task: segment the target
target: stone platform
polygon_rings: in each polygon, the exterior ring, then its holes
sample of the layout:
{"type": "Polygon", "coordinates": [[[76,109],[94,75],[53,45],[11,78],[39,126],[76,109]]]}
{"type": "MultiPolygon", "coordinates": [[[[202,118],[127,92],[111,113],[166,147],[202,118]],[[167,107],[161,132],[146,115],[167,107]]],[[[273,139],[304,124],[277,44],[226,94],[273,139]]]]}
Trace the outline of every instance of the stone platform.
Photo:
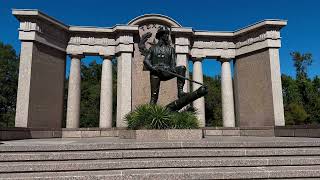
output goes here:
{"type": "Polygon", "coordinates": [[[307,179],[320,179],[320,138],[268,137],[252,137],[210,136],[197,141],[155,141],[143,142],[130,139],[121,139],[117,137],[77,138],[64,138],[34,139],[5,141],[0,146],[0,179],[92,179],[307,179]]]}
{"type": "MultiPolygon", "coordinates": [[[[60,129],[40,128],[0,128],[0,140],[34,139],[49,138],[72,138],[105,137],[117,137],[130,138],[136,137],[137,133],[127,133],[126,134],[127,130],[118,128],[64,128],[60,129]]],[[[312,125],[300,125],[302,126],[268,127],[236,127],[232,128],[222,127],[208,127],[196,130],[194,131],[202,131],[202,137],[221,136],[245,136],[268,137],[320,137],[320,126],[312,125]]],[[[162,137],[166,136],[167,137],[172,134],[171,138],[172,137],[180,133],[162,133],[162,137]]],[[[199,132],[194,133],[194,138],[198,139],[199,135],[199,132]]],[[[147,136],[158,136],[157,133],[151,133],[147,136]]],[[[143,136],[140,132],[139,138],[143,136]]],[[[171,131],[180,131],[178,130],[168,130],[171,131]]],[[[194,140],[196,139],[189,138],[189,140],[194,140]]],[[[181,136],[181,141],[183,138],[181,136]]],[[[168,137],[167,140],[170,140],[168,137]]]]}

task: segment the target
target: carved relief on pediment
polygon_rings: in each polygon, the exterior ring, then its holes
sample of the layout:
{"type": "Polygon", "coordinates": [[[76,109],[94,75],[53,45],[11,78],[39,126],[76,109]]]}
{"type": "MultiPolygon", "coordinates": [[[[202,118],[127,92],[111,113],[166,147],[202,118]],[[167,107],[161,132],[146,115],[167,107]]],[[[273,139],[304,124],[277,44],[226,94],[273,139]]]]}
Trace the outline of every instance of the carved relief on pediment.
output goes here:
{"type": "Polygon", "coordinates": [[[114,39],[104,38],[87,37],[73,36],[75,37],[70,37],[68,44],[73,45],[86,45],[93,46],[95,45],[100,46],[104,46],[115,45],[115,41],[114,39]]]}
{"type": "Polygon", "coordinates": [[[250,35],[239,38],[238,42],[235,43],[236,47],[237,48],[241,48],[241,47],[250,45],[255,43],[258,42],[265,41],[263,40],[269,39],[276,40],[281,38],[280,35],[280,31],[274,30],[269,30],[271,31],[262,32],[264,33],[259,32],[251,33],[250,35]]]}

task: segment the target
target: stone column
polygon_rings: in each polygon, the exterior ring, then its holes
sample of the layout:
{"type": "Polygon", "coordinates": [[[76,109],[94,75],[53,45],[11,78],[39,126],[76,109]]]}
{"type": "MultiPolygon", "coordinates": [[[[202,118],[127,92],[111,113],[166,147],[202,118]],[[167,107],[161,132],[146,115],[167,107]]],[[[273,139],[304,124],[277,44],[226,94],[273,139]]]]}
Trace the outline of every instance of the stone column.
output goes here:
{"type": "Polygon", "coordinates": [[[220,59],[221,63],[221,85],[222,105],[222,111],[223,127],[235,127],[235,123],[234,106],[233,87],[231,70],[230,63],[230,59],[220,59]]]}
{"type": "Polygon", "coordinates": [[[120,128],[124,128],[127,127],[127,123],[124,119],[125,115],[131,112],[132,106],[132,65],[133,42],[133,35],[131,34],[120,34],[117,38],[117,43],[118,43],[116,48],[117,62],[117,102],[116,123],[116,127],[120,128]]]}
{"type": "MultiPolygon", "coordinates": [[[[186,77],[189,78],[189,64],[188,64],[190,49],[190,41],[188,37],[179,36],[177,35],[175,39],[175,50],[177,55],[176,60],[177,66],[185,66],[186,68],[186,77]]],[[[184,89],[183,87],[184,92],[190,92],[190,83],[189,81],[185,81],[184,89]]]]}
{"type": "Polygon", "coordinates": [[[80,69],[81,65],[81,59],[84,56],[80,55],[71,55],[71,62],[69,78],[68,92],[67,111],[66,128],[79,128],[80,116],[80,107],[81,87],[81,73],[80,69]]]}
{"type": "Polygon", "coordinates": [[[103,56],[102,72],[101,81],[101,85],[100,104],[100,116],[99,127],[102,128],[111,128],[112,126],[112,112],[113,108],[112,99],[113,90],[112,83],[112,57],[110,56],[103,56]]]}
{"type": "Polygon", "coordinates": [[[117,60],[117,90],[117,115],[116,126],[119,127],[127,127],[127,125],[125,121],[124,120],[125,115],[131,111],[131,99],[132,101],[131,87],[132,83],[131,82],[131,69],[132,57],[132,53],[128,53],[124,52],[118,55],[117,60]]]}
{"type": "Polygon", "coordinates": [[[30,100],[31,81],[32,77],[31,77],[33,54],[34,56],[34,43],[32,42],[26,42],[22,41],[21,44],[20,62],[19,69],[19,76],[17,94],[16,114],[15,119],[15,127],[28,127],[29,122],[29,118],[30,100]]]}
{"type": "MultiPolygon", "coordinates": [[[[186,77],[189,78],[189,71],[188,58],[188,54],[177,54],[177,66],[185,66],[186,68],[186,77]]],[[[190,92],[190,82],[186,80],[185,83],[184,87],[183,88],[184,92],[190,92]]]]}
{"type": "MultiPolygon", "coordinates": [[[[204,97],[198,99],[193,102],[193,106],[197,109],[197,116],[199,120],[200,127],[205,127],[205,102],[204,97]]],[[[203,83],[203,79],[202,62],[203,58],[194,58],[193,61],[193,80],[203,83]]],[[[199,84],[193,83],[192,85],[192,89],[193,91],[197,90],[200,86],[199,84]]]]}

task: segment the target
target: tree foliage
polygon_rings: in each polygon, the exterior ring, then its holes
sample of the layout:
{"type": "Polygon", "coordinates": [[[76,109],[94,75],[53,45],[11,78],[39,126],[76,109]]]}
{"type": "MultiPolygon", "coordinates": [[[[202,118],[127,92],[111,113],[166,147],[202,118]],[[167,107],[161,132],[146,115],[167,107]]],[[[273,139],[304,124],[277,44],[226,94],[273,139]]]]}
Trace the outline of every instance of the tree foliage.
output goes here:
{"type": "Polygon", "coordinates": [[[204,84],[208,86],[209,91],[207,95],[205,97],[205,112],[206,126],[211,126],[209,127],[216,126],[222,126],[222,112],[221,93],[221,78],[219,75],[212,78],[213,77],[204,76],[204,84]]]}
{"type": "Polygon", "coordinates": [[[294,66],[296,69],[296,78],[299,80],[308,78],[307,77],[307,69],[312,63],[312,54],[310,53],[305,53],[301,54],[300,52],[295,51],[290,53],[294,62],[294,66]]]}
{"type": "Polygon", "coordinates": [[[17,56],[15,51],[11,45],[4,44],[0,41],[0,127],[12,127],[14,126],[14,122],[16,103],[17,86],[18,80],[18,56],[17,56]]]}
{"type": "Polygon", "coordinates": [[[87,66],[82,63],[81,66],[81,97],[80,110],[81,108],[80,115],[80,127],[99,127],[99,118],[100,102],[101,80],[101,72],[102,68],[101,64],[97,64],[95,60],[87,66]]]}
{"type": "Polygon", "coordinates": [[[311,53],[292,52],[291,54],[295,69],[296,69],[296,80],[289,76],[283,75],[282,74],[283,97],[284,101],[285,119],[287,125],[294,124],[311,124],[320,123],[320,80],[317,75],[313,80],[308,77],[307,71],[309,66],[311,66],[313,61],[311,53]]]}

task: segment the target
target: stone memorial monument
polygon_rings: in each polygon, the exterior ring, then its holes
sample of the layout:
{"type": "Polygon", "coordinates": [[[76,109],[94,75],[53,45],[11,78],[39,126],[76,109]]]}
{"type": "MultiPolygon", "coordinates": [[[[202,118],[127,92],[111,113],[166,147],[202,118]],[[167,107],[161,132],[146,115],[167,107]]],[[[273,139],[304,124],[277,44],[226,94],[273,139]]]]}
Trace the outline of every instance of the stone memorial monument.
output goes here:
{"type": "MultiPolygon", "coordinates": [[[[235,31],[199,31],[192,28],[184,27],[170,17],[156,14],[148,14],[135,18],[125,25],[118,25],[109,28],[101,27],[69,26],[37,10],[13,9],[13,15],[20,21],[19,38],[21,42],[20,65],[15,126],[31,128],[61,128],[63,119],[63,109],[64,85],[66,66],[66,57],[70,56],[71,60],[68,89],[66,128],[79,128],[81,92],[80,63],[82,58],[86,56],[100,56],[103,60],[102,67],[100,109],[100,128],[112,128],[112,59],[117,58],[117,97],[116,128],[126,128],[124,116],[139,105],[151,102],[167,105],[179,98],[185,98],[184,93],[196,94],[198,88],[202,93],[208,90],[200,87],[203,81],[202,61],[218,60],[221,64],[222,114],[224,127],[251,127],[284,126],[284,117],[279,56],[279,49],[281,45],[280,29],[285,26],[287,22],[283,20],[265,20],[235,31]],[[151,48],[160,37],[168,39],[172,44],[172,48],[165,49],[176,54],[170,53],[170,62],[177,64],[164,69],[189,79],[189,73],[192,72],[193,85],[191,90],[189,80],[184,83],[181,77],[173,78],[169,74],[166,82],[161,80],[161,85],[158,89],[159,80],[154,72],[160,70],[148,67],[148,61],[155,61],[150,57],[144,58],[148,54],[141,53],[141,39],[146,38],[144,47],[152,52],[159,51],[158,55],[162,55],[162,49],[156,50],[151,48]],[[160,27],[167,27],[170,31],[170,36],[164,37],[160,31],[160,27]],[[192,71],[189,70],[189,62],[193,62],[192,71]],[[234,70],[232,75],[231,64],[234,70]],[[157,100],[157,91],[160,95],[157,100]]],[[[198,110],[198,117],[200,125],[205,127],[205,109],[204,98],[200,97],[191,104],[198,110]]],[[[164,77],[168,76],[161,72],[164,77]]]]}

